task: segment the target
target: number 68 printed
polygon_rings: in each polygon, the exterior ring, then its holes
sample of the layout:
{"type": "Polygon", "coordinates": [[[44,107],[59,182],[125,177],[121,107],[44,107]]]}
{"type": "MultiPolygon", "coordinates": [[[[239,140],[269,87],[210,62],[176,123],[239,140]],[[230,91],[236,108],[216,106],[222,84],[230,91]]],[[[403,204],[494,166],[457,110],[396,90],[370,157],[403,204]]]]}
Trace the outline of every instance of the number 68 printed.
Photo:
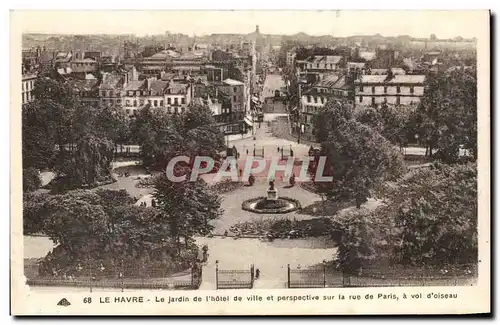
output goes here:
{"type": "Polygon", "coordinates": [[[92,298],[90,297],[86,297],[83,299],[83,303],[87,303],[90,304],[92,302],[92,298]]]}

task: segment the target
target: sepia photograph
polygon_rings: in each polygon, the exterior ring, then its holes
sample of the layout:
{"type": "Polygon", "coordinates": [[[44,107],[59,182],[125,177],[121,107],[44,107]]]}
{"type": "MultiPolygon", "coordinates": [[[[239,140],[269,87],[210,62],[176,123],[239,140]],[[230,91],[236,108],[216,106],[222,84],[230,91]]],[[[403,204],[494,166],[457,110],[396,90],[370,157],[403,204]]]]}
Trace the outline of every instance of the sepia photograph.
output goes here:
{"type": "MultiPolygon", "coordinates": [[[[287,314],[295,314],[293,303],[320,301],[323,305],[346,300],[377,300],[390,310],[391,301],[403,303],[419,314],[418,303],[431,306],[441,303],[467,305],[467,290],[478,290],[479,277],[487,284],[477,292],[489,312],[489,159],[489,59],[489,11],[219,11],[12,11],[12,68],[12,131],[12,160],[19,172],[12,173],[11,237],[12,290],[45,301],[56,294],[50,309],[64,313],[75,305],[91,307],[122,304],[120,314],[142,304],[169,305],[169,315],[177,308],[200,308],[200,313],[226,314],[225,308],[242,297],[241,305],[267,300],[287,307],[287,314]]],[[[233,305],[243,314],[254,313],[233,305]]]]}

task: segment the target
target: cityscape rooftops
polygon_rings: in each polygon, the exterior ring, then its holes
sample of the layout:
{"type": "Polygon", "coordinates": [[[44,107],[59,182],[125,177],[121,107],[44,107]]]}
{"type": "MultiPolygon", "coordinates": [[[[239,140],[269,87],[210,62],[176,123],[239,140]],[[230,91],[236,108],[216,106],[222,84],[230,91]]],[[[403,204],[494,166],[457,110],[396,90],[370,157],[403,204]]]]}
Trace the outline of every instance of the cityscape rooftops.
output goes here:
{"type": "Polygon", "coordinates": [[[132,90],[139,90],[144,88],[146,81],[147,80],[132,80],[134,81],[129,81],[129,82],[124,89],[125,91],[132,90]]]}
{"type": "Polygon", "coordinates": [[[394,75],[391,79],[386,75],[361,75],[360,78],[355,81],[355,83],[368,84],[423,84],[426,77],[423,75],[394,75]]]}

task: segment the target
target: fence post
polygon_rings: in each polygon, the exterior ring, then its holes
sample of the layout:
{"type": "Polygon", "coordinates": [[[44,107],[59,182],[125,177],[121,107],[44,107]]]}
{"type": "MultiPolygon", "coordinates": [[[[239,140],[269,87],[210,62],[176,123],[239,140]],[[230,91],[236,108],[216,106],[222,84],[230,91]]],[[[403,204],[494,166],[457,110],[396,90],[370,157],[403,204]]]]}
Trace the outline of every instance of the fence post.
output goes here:
{"type": "Polygon", "coordinates": [[[124,266],[123,259],[121,259],[121,268],[120,272],[121,284],[121,292],[124,292],[124,266]]]}
{"type": "Polygon", "coordinates": [[[290,264],[287,264],[287,285],[289,289],[290,287],[290,264]]]}
{"type": "Polygon", "coordinates": [[[89,281],[90,293],[92,293],[92,267],[90,259],[88,260],[89,274],[89,281]]]}
{"type": "Polygon", "coordinates": [[[216,265],[216,273],[215,271],[216,275],[215,273],[216,277],[216,291],[218,288],[218,268],[219,262],[217,259],[215,263],[216,265]]]}
{"type": "Polygon", "coordinates": [[[323,287],[326,288],[326,260],[323,260],[323,287]]]}
{"type": "Polygon", "coordinates": [[[254,266],[252,263],[250,271],[251,275],[251,288],[253,288],[254,282],[254,266]]]}

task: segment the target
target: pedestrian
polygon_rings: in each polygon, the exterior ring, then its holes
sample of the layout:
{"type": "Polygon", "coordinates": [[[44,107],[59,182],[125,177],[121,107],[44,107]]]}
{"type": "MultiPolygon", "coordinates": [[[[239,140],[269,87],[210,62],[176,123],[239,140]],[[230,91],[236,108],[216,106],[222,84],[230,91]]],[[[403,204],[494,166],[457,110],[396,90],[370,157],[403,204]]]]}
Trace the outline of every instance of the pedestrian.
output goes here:
{"type": "Polygon", "coordinates": [[[280,153],[280,149],[278,145],[277,152],[280,153]]]}
{"type": "Polygon", "coordinates": [[[255,279],[259,279],[260,275],[260,270],[258,269],[256,269],[255,274],[255,279]]]}
{"type": "Polygon", "coordinates": [[[248,155],[249,154],[248,147],[246,150],[246,154],[248,155]]]}

